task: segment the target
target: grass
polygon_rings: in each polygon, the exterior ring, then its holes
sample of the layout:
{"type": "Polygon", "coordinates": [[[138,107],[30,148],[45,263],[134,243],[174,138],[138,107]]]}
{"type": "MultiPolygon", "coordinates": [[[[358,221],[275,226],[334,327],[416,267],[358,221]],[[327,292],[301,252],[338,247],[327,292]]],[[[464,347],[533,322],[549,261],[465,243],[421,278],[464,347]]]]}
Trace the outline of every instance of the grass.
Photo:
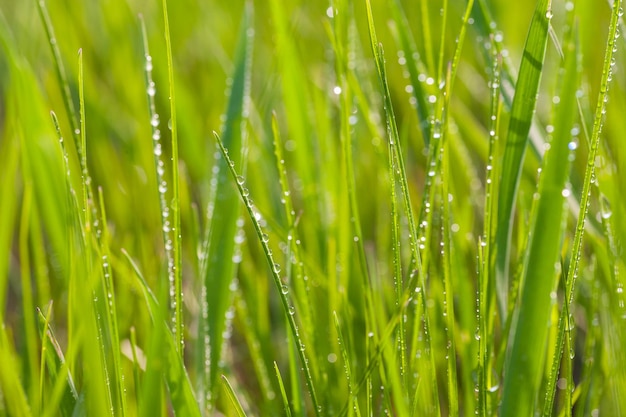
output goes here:
{"type": "Polygon", "coordinates": [[[620,415],[624,413],[626,320],[623,283],[626,195],[622,113],[626,110],[622,1],[506,2],[493,0],[375,1],[166,2],[0,1],[0,322],[0,416],[62,415],[295,416],[529,416],[620,415]]]}

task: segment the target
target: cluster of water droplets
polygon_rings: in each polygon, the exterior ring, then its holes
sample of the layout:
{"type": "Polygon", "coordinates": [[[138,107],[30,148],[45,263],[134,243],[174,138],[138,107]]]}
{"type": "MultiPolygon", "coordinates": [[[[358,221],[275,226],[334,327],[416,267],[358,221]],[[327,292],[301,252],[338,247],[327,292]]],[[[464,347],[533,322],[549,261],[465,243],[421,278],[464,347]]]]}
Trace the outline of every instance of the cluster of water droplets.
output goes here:
{"type": "MultiPolygon", "coordinates": [[[[145,54],[145,70],[147,82],[146,92],[148,97],[154,159],[155,163],[157,184],[162,222],[162,230],[167,263],[170,301],[172,310],[176,310],[176,297],[175,274],[176,266],[174,260],[172,233],[179,233],[173,229],[170,218],[170,210],[167,200],[168,185],[166,180],[165,171],[165,164],[163,158],[163,151],[161,142],[160,117],[156,110],[155,100],[156,92],[156,85],[152,78],[153,62],[151,54],[145,54]]],[[[177,316],[173,315],[174,327],[177,316]]]]}

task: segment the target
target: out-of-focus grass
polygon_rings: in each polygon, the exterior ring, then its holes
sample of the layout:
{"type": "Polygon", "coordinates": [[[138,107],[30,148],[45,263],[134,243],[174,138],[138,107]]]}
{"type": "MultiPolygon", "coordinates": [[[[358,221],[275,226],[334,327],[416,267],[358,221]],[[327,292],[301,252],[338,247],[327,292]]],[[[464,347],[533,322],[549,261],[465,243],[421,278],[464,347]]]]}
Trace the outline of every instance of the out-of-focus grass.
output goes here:
{"type": "Polygon", "coordinates": [[[432,1],[297,1],[171,2],[46,0],[4,1],[0,5],[0,415],[336,415],[366,416],[381,415],[619,415],[624,412],[626,320],[623,289],[626,193],[623,113],[626,109],[622,2],[581,0],[576,2],[432,1]],[[220,153],[214,130],[226,146],[220,153]]]}

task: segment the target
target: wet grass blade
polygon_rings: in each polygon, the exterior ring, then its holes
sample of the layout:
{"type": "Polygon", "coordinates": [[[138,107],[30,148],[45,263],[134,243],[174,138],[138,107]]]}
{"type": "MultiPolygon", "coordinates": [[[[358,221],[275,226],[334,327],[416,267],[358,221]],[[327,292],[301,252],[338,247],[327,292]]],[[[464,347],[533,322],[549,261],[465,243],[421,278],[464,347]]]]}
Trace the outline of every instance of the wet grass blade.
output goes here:
{"type": "Polygon", "coordinates": [[[576,114],[576,94],[580,80],[580,63],[577,42],[573,41],[567,44],[565,71],[560,92],[560,102],[555,108],[555,118],[553,138],[543,164],[539,187],[538,204],[531,231],[523,272],[520,304],[514,322],[511,351],[505,370],[507,377],[504,383],[501,416],[529,416],[535,411],[545,358],[545,351],[548,332],[548,320],[552,305],[550,294],[555,289],[557,274],[556,265],[559,261],[563,231],[565,226],[566,199],[570,191],[565,187],[569,176],[569,161],[571,134],[576,114]]]}
{"type": "Polygon", "coordinates": [[[507,314],[507,302],[508,298],[510,247],[515,201],[519,184],[523,161],[528,141],[528,137],[534,113],[548,38],[548,29],[551,17],[551,0],[538,0],[529,30],[520,68],[514,96],[502,163],[502,173],[499,186],[496,240],[496,282],[500,314],[504,321],[507,314]]]}
{"type": "MultiPolygon", "coordinates": [[[[241,215],[237,192],[232,186],[226,161],[220,158],[215,161],[218,170],[216,179],[217,183],[214,193],[214,200],[210,203],[213,207],[208,232],[204,245],[204,264],[202,273],[206,290],[206,299],[201,302],[206,304],[208,315],[205,319],[208,339],[210,343],[210,360],[209,373],[205,377],[206,390],[210,390],[213,395],[212,402],[219,387],[220,363],[222,359],[222,351],[224,343],[223,333],[226,327],[226,313],[232,303],[231,284],[236,270],[233,258],[235,247],[235,236],[238,230],[237,221],[241,215]]],[[[253,16],[250,2],[240,25],[239,39],[234,61],[233,81],[222,131],[222,137],[231,154],[231,161],[244,173],[246,164],[244,156],[247,116],[249,109],[250,79],[253,39],[253,31],[252,26],[253,16]]]]}
{"type": "Polygon", "coordinates": [[[499,58],[495,55],[492,64],[491,97],[489,131],[489,147],[486,170],[483,236],[479,241],[479,256],[478,299],[478,376],[477,380],[478,394],[477,412],[480,417],[491,415],[491,407],[488,401],[488,392],[491,388],[492,370],[493,362],[491,358],[494,347],[489,341],[493,339],[495,299],[494,264],[492,254],[494,243],[494,214],[496,208],[494,194],[496,179],[500,170],[497,155],[501,103],[500,84],[501,80],[500,63],[499,58]]]}
{"type": "Polygon", "coordinates": [[[265,257],[269,265],[274,283],[279,295],[284,313],[287,319],[296,350],[299,357],[301,366],[305,376],[305,380],[312,402],[314,409],[314,414],[318,417],[322,415],[322,408],[318,400],[307,356],[305,351],[305,347],[299,335],[298,327],[295,318],[295,308],[289,299],[288,292],[283,292],[283,285],[279,274],[281,270],[280,265],[275,262],[267,241],[266,236],[259,222],[260,215],[253,206],[248,191],[244,189],[245,179],[237,174],[234,163],[230,157],[219,136],[215,132],[215,137],[223,157],[226,161],[230,172],[245,206],[258,238],[261,243],[265,257]]]}
{"type": "Polygon", "coordinates": [[[50,326],[49,320],[52,310],[52,305],[50,305],[45,316],[43,314],[40,309],[37,309],[39,326],[41,330],[41,352],[42,374],[41,379],[43,382],[44,376],[44,369],[46,369],[53,384],[61,386],[60,390],[53,390],[53,393],[60,392],[60,395],[49,395],[42,399],[42,407],[50,415],[54,414],[49,410],[56,410],[60,412],[62,416],[71,416],[75,409],[78,401],[78,394],[72,377],[67,368],[62,350],[50,326]]]}
{"type": "MultiPolygon", "coordinates": [[[[148,387],[148,383],[152,384],[159,381],[158,376],[162,375],[165,380],[169,392],[173,410],[176,416],[200,417],[201,413],[194,395],[191,383],[181,356],[177,349],[177,342],[167,323],[164,312],[166,311],[148,285],[139,268],[126,251],[122,249],[122,253],[126,258],[135,274],[135,280],[143,295],[146,307],[151,317],[155,332],[151,341],[152,358],[148,358],[147,368],[152,367],[154,372],[150,374],[150,370],[146,369],[146,378],[151,376],[157,377],[157,381],[149,381],[143,384],[144,389],[155,389],[148,387]]],[[[150,397],[145,400],[149,401],[152,397],[159,398],[148,391],[150,397]]],[[[155,403],[149,406],[154,407],[155,403]]]]}
{"type": "Polygon", "coordinates": [[[172,168],[172,190],[171,213],[173,219],[172,230],[174,235],[172,252],[173,256],[172,274],[170,274],[170,301],[173,308],[173,314],[174,334],[176,338],[176,347],[182,359],[184,354],[183,311],[182,274],[182,254],[181,241],[182,237],[180,215],[179,178],[178,135],[175,97],[174,74],[168,11],[167,0],[162,0],[162,4],[164,24],[164,30],[167,58],[167,63],[169,87],[170,119],[169,125],[171,130],[172,168]]]}

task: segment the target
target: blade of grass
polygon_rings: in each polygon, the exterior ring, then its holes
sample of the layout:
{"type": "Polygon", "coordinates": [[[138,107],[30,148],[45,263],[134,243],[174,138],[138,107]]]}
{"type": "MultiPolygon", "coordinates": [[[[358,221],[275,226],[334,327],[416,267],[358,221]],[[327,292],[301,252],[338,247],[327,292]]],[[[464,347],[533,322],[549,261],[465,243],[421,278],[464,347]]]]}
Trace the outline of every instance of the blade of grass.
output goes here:
{"type": "MultiPolygon", "coordinates": [[[[54,411],[59,412],[64,416],[70,417],[75,410],[78,400],[78,394],[72,377],[67,368],[64,356],[59,343],[54,334],[49,322],[52,311],[52,304],[50,304],[45,317],[38,307],[38,321],[41,331],[41,379],[43,382],[45,369],[47,369],[51,379],[55,385],[60,387],[60,395],[47,395],[44,399],[42,396],[42,407],[48,415],[52,415],[54,411]]],[[[59,390],[54,389],[53,393],[59,390]]]]}
{"type": "Polygon", "coordinates": [[[27,417],[32,416],[32,412],[28,402],[28,398],[20,381],[19,361],[15,352],[11,350],[7,333],[4,325],[0,327],[0,369],[3,369],[0,373],[0,390],[3,394],[3,399],[8,409],[9,415],[17,417],[27,417]]]}
{"type": "Polygon", "coordinates": [[[225,375],[221,375],[222,384],[227,393],[227,395],[231,402],[233,407],[234,407],[235,413],[238,417],[246,417],[246,414],[233,389],[230,383],[225,375]]]}
{"type": "MultiPolygon", "coordinates": [[[[135,280],[143,295],[146,307],[151,317],[157,337],[153,340],[158,343],[153,343],[156,347],[156,356],[148,363],[147,367],[155,367],[155,375],[160,375],[164,378],[168,388],[174,413],[178,416],[200,417],[201,413],[192,388],[191,383],[178,348],[177,341],[171,331],[164,316],[164,309],[159,303],[155,295],[149,287],[138,266],[132,259],[126,250],[122,249],[122,253],[129,263],[135,275],[135,280]]],[[[144,389],[149,384],[143,383],[144,389]]]]}
{"type": "Polygon", "coordinates": [[[555,115],[554,132],[549,151],[546,153],[539,185],[538,205],[532,228],[523,271],[520,308],[515,313],[511,352],[505,370],[507,377],[504,382],[501,412],[502,416],[528,416],[534,412],[543,369],[544,354],[548,333],[547,323],[552,305],[550,294],[554,289],[557,273],[555,265],[558,261],[565,221],[566,198],[569,194],[566,184],[569,174],[569,161],[571,130],[575,122],[576,108],[576,98],[580,77],[580,66],[578,42],[568,42],[564,76],[562,80],[559,105],[555,105],[555,115]]]}
{"type": "Polygon", "coordinates": [[[289,408],[289,403],[282,378],[280,371],[276,362],[274,362],[274,367],[277,379],[279,386],[285,412],[286,417],[290,417],[292,416],[290,406],[289,408]]]}
{"type": "MultiPolygon", "coordinates": [[[[400,0],[394,0],[390,5],[397,28],[397,38],[396,42],[404,53],[404,57],[413,89],[412,94],[416,101],[416,109],[425,149],[429,147],[431,125],[430,124],[431,114],[430,106],[427,100],[429,95],[424,84],[420,79],[420,74],[425,72],[424,64],[421,62],[413,36],[410,30],[410,26],[405,13],[402,7],[400,0]]],[[[425,43],[428,44],[428,39],[425,39],[425,43]]],[[[424,5],[426,1],[419,2],[424,5]]],[[[424,22],[428,22],[427,18],[424,22]]]]}
{"type": "MultiPolygon", "coordinates": [[[[216,179],[217,184],[213,192],[214,200],[210,203],[214,208],[210,210],[210,223],[204,243],[204,264],[202,273],[206,290],[206,299],[201,301],[207,310],[205,329],[209,344],[209,371],[205,378],[205,390],[209,391],[212,397],[208,402],[215,401],[219,386],[220,364],[225,341],[223,335],[226,328],[226,313],[232,303],[231,284],[235,274],[235,264],[232,259],[235,251],[235,236],[238,230],[237,221],[240,217],[237,192],[231,186],[226,162],[222,159],[217,159],[215,163],[218,170],[216,179]]],[[[249,98],[253,39],[253,12],[251,3],[247,3],[246,10],[241,22],[237,48],[235,53],[233,78],[222,134],[226,145],[232,153],[232,161],[237,161],[239,169],[243,171],[245,166],[244,153],[249,98]]]]}
{"type": "Polygon", "coordinates": [[[171,129],[172,169],[172,194],[171,209],[173,220],[172,231],[174,235],[172,252],[173,254],[173,264],[171,268],[170,279],[170,301],[172,306],[173,314],[174,334],[176,338],[176,348],[182,358],[184,354],[183,311],[182,276],[182,254],[181,241],[182,237],[180,215],[179,180],[179,168],[177,124],[175,97],[174,74],[172,52],[169,23],[167,0],[162,0],[162,4],[164,24],[164,32],[167,55],[171,129]]]}
{"type": "Polygon", "coordinates": [[[501,316],[504,322],[507,315],[507,307],[509,279],[509,262],[511,255],[510,251],[514,213],[514,206],[524,157],[528,141],[528,136],[536,104],[538,91],[548,38],[548,29],[551,17],[551,0],[538,0],[528,33],[521,63],[512,106],[510,119],[502,162],[502,170],[498,194],[498,205],[496,239],[496,276],[497,298],[501,316]]]}
{"type": "Polygon", "coordinates": [[[493,340],[493,323],[495,305],[494,266],[492,249],[494,244],[494,213],[496,208],[494,194],[495,181],[501,168],[498,162],[497,153],[498,137],[501,105],[500,82],[501,82],[500,61],[496,56],[492,62],[491,97],[489,131],[489,148],[487,160],[483,228],[483,235],[479,243],[480,268],[478,286],[478,372],[478,416],[485,417],[492,414],[491,407],[488,401],[488,393],[491,389],[492,359],[493,345],[488,341],[493,340]]]}
{"type": "Polygon", "coordinates": [[[419,286],[424,294],[422,298],[423,305],[425,342],[430,370],[430,385],[433,391],[433,403],[436,414],[440,414],[435,369],[434,353],[431,348],[428,313],[425,300],[425,287],[423,266],[420,256],[417,233],[410,196],[405,166],[390,93],[385,70],[384,53],[382,46],[377,40],[371,7],[370,1],[366,0],[366,5],[371,48],[374,56],[378,77],[382,88],[389,141],[393,148],[398,165],[398,173],[404,206],[409,225],[409,234],[412,263],[409,268],[416,268],[419,286]]]}
{"type": "Polygon", "coordinates": [[[287,319],[292,337],[300,359],[302,370],[304,371],[306,384],[314,407],[314,414],[318,417],[322,415],[322,408],[318,401],[304,345],[301,340],[295,318],[295,310],[288,297],[282,289],[282,282],[279,275],[281,269],[279,264],[275,263],[265,235],[257,218],[259,216],[251,202],[248,192],[244,190],[245,179],[237,174],[232,160],[218,135],[214,133],[217,142],[239,192],[262,247],[266,259],[271,269],[272,277],[280,298],[284,313],[287,319]]]}
{"type": "MultiPolygon", "coordinates": [[[[33,196],[32,183],[26,182],[24,189],[24,194],[22,200],[22,205],[19,234],[20,264],[21,276],[22,308],[24,321],[23,326],[27,374],[24,375],[31,408],[34,414],[40,414],[40,409],[39,396],[35,394],[40,384],[38,372],[40,365],[38,361],[37,350],[37,336],[33,292],[31,268],[31,259],[29,247],[29,234],[34,233],[30,229],[31,218],[32,214],[33,196]]],[[[28,164],[26,163],[21,166],[27,169],[28,164]]],[[[29,175],[25,173],[24,177],[28,179],[29,175]]]]}
{"type": "Polygon", "coordinates": [[[102,227],[101,230],[101,254],[105,302],[107,327],[109,330],[109,337],[111,341],[113,375],[114,377],[114,384],[117,389],[116,396],[119,415],[124,416],[128,414],[127,406],[126,391],[124,380],[124,375],[121,361],[120,352],[119,329],[116,308],[116,297],[113,279],[113,273],[110,262],[109,235],[103,192],[102,187],[98,187],[98,193],[102,227]]]}

